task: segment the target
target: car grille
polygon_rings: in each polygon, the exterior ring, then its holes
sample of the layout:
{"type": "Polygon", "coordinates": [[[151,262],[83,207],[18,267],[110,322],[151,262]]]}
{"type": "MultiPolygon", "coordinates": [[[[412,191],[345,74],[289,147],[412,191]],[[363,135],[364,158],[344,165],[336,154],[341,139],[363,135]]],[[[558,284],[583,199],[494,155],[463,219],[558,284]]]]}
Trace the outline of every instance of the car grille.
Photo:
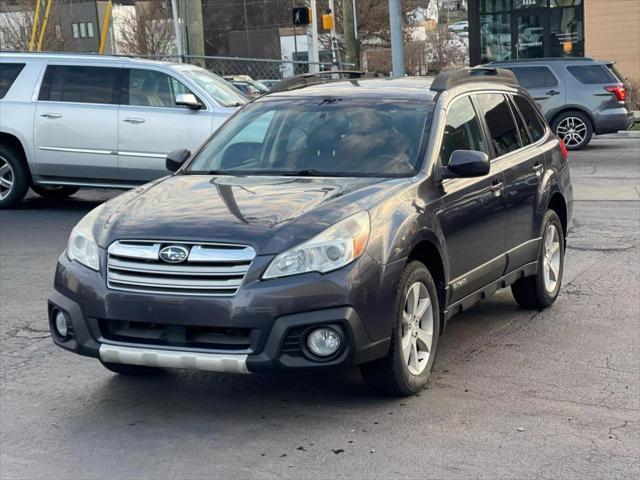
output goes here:
{"type": "Polygon", "coordinates": [[[108,248],[107,271],[107,285],[109,289],[135,292],[174,295],[220,296],[231,296],[236,293],[255,256],[255,252],[251,247],[238,245],[156,241],[121,241],[113,242],[108,248]],[[179,246],[186,249],[188,253],[187,259],[180,263],[168,263],[160,259],[159,252],[166,246],[179,246]]]}
{"type": "Polygon", "coordinates": [[[208,349],[240,351],[250,351],[252,347],[252,339],[257,337],[251,333],[257,331],[246,328],[235,328],[165,324],[149,322],[98,319],[98,323],[102,336],[106,340],[128,343],[199,349],[208,349]]]}

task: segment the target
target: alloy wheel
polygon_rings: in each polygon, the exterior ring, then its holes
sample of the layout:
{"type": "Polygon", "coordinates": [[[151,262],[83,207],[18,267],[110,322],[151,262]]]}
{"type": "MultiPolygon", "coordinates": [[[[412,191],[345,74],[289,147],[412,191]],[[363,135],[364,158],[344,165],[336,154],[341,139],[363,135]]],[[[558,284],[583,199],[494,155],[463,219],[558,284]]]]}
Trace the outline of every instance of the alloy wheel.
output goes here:
{"type": "Polygon", "coordinates": [[[428,364],[431,353],[433,341],[433,328],[434,316],[432,304],[426,285],[421,282],[416,282],[408,289],[405,299],[402,315],[402,328],[401,343],[403,359],[411,375],[419,375],[424,372],[428,364]]]}
{"type": "Polygon", "coordinates": [[[558,125],[556,131],[557,135],[562,139],[567,147],[576,147],[582,144],[586,138],[588,129],[586,124],[579,117],[570,116],[563,119],[558,125]]]}
{"type": "Polygon", "coordinates": [[[561,257],[559,232],[555,225],[551,224],[547,228],[545,232],[543,249],[544,247],[543,264],[543,273],[545,288],[550,294],[554,292],[560,279],[560,264],[561,257]]]}
{"type": "Polygon", "coordinates": [[[14,184],[14,174],[13,169],[9,163],[4,157],[0,156],[0,200],[6,198],[10,194],[14,184]]]}

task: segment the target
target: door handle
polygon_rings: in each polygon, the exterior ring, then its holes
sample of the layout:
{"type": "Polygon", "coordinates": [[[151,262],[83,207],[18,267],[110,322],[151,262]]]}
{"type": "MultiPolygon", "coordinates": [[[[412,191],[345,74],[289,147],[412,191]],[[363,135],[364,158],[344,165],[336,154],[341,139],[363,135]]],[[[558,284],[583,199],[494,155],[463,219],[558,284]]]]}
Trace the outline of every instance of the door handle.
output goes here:
{"type": "Polygon", "coordinates": [[[57,113],[43,113],[39,115],[44,118],[55,119],[61,118],[62,116],[61,114],[57,113]]]}
{"type": "Polygon", "coordinates": [[[498,180],[494,181],[490,189],[493,193],[495,197],[497,197],[501,196],[503,189],[503,182],[498,180]]]}
{"type": "Polygon", "coordinates": [[[546,95],[553,96],[558,95],[561,93],[558,91],[553,89],[546,92],[546,95]]]}
{"type": "Polygon", "coordinates": [[[536,163],[533,168],[534,172],[535,172],[536,176],[541,176],[544,169],[544,164],[540,163],[536,163]]]}
{"type": "Polygon", "coordinates": [[[126,118],[122,121],[132,124],[140,124],[145,122],[145,119],[139,118],[126,118]]]}

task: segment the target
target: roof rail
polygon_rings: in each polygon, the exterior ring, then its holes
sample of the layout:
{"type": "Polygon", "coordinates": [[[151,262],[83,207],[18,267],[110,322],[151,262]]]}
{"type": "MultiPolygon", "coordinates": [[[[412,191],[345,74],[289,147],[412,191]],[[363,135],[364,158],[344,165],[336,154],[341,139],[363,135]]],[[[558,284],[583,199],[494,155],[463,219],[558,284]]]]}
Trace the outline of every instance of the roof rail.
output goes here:
{"type": "Polygon", "coordinates": [[[355,80],[363,78],[375,78],[381,76],[376,72],[374,73],[370,72],[346,70],[336,70],[314,73],[306,73],[286,78],[276,85],[269,93],[281,92],[294,90],[304,88],[308,86],[327,83],[344,80],[355,80]],[[337,74],[338,78],[334,78],[337,74]]]}
{"type": "Polygon", "coordinates": [[[496,65],[518,63],[525,63],[548,62],[582,62],[597,61],[590,57],[539,57],[537,58],[516,59],[510,60],[506,60],[492,61],[487,65],[496,65]]]}
{"type": "Polygon", "coordinates": [[[441,92],[466,83],[487,82],[504,84],[515,87],[519,86],[518,81],[512,71],[506,69],[490,67],[486,67],[461,68],[446,70],[437,75],[429,88],[433,91],[441,92]]]}

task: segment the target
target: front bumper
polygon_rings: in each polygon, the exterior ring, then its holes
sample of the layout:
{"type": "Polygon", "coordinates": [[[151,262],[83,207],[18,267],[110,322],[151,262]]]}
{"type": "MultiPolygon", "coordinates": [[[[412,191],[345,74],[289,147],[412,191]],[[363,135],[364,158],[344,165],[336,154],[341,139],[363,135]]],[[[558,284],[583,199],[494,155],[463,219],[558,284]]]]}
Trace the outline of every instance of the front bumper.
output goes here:
{"type": "Polygon", "coordinates": [[[366,254],[356,262],[340,270],[323,275],[315,273],[265,281],[259,279],[271,258],[257,257],[237,294],[232,297],[196,297],[125,292],[107,289],[103,275],[60,256],[53,291],[49,301],[49,316],[51,325],[54,311],[61,310],[67,315],[72,325],[73,336],[68,339],[60,339],[52,329],[53,342],[65,349],[106,362],[223,372],[244,373],[277,369],[317,368],[355,365],[379,358],[387,354],[393,316],[393,300],[402,262],[383,267],[366,254]],[[191,348],[178,344],[153,345],[110,338],[105,335],[104,322],[111,321],[148,322],[161,325],[226,328],[239,328],[248,331],[249,344],[239,350],[191,348]],[[307,330],[318,326],[329,326],[341,332],[343,345],[337,354],[327,359],[316,358],[307,351],[305,341],[307,330]]]}

